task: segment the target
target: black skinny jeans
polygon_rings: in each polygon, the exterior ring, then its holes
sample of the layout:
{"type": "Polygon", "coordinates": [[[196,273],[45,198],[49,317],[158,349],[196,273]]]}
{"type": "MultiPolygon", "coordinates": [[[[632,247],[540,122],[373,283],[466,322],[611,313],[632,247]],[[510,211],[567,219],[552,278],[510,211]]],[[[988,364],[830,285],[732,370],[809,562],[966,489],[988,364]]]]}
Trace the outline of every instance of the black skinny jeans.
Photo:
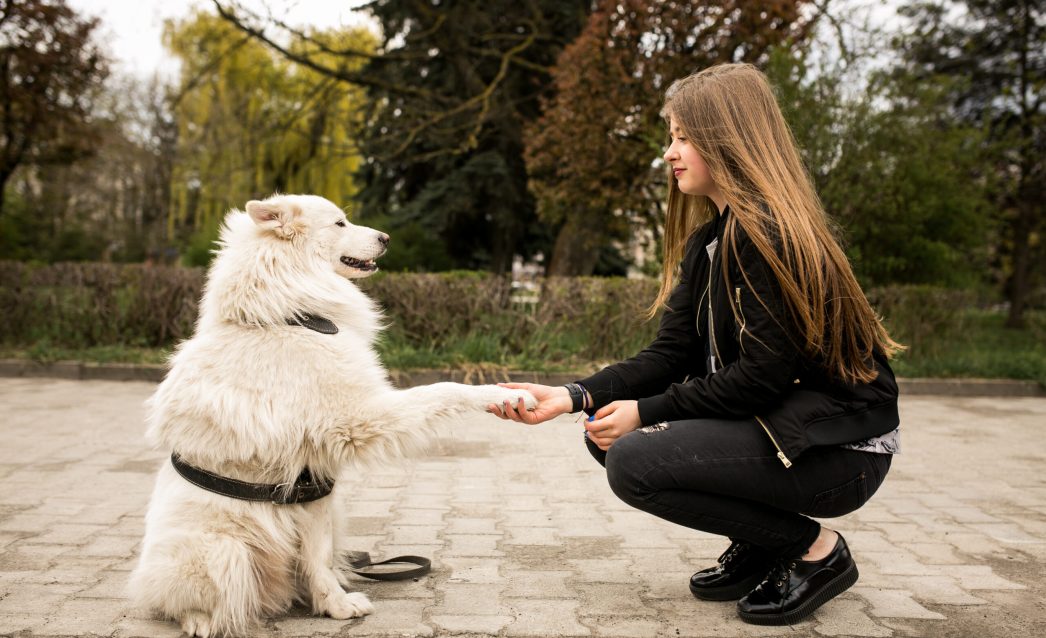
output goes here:
{"type": "Polygon", "coordinates": [[[810,447],[786,469],[779,459],[769,438],[756,420],[692,419],[641,428],[620,438],[605,453],[585,437],[585,442],[593,456],[606,468],[610,487],[618,497],[633,507],[686,527],[749,542],[779,557],[802,557],[819,534],[821,525],[807,516],[835,517],[850,513],[864,504],[880,486],[891,464],[892,455],[851,450],[836,446],[810,447]]]}

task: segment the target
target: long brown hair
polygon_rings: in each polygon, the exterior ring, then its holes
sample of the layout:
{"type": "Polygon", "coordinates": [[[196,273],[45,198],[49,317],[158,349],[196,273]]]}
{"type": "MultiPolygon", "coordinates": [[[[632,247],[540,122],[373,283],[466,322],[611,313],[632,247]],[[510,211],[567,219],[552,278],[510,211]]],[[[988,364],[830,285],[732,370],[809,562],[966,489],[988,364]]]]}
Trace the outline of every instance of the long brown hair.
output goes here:
{"type": "MultiPolygon", "coordinates": [[[[730,208],[720,253],[729,291],[728,256],[739,262],[735,238],[739,224],[770,267],[781,288],[791,322],[800,332],[795,336],[807,354],[819,360],[832,375],[848,383],[868,382],[877,376],[871,356],[876,349],[889,357],[904,347],[892,340],[862,291],[801,160],[791,132],[780,111],[767,77],[750,64],[721,64],[678,80],[667,90],[662,115],[678,127],[706,163],[712,178],[730,208]]],[[[708,198],[683,194],[669,169],[669,189],[663,247],[663,267],[660,290],[650,309],[651,315],[665,305],[675,281],[675,273],[688,237],[717,211],[708,198]]]]}

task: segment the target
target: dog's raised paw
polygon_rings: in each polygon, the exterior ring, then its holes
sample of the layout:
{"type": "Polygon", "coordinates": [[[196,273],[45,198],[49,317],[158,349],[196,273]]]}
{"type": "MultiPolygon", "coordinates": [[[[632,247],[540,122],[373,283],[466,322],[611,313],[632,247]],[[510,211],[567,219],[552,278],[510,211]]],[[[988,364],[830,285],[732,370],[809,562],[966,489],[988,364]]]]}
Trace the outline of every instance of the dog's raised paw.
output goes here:
{"type": "Polygon", "coordinates": [[[524,400],[524,405],[527,410],[533,410],[537,407],[538,403],[537,399],[528,391],[520,391],[521,395],[524,400]]]}
{"type": "Polygon", "coordinates": [[[181,628],[184,633],[192,638],[209,638],[211,634],[210,626],[211,622],[210,616],[200,611],[189,611],[181,619],[181,628]]]}
{"type": "Polygon", "coordinates": [[[525,390],[498,388],[497,400],[493,402],[500,406],[507,401],[514,407],[518,406],[519,401],[522,397],[526,409],[531,410],[535,409],[538,403],[537,399],[529,392],[525,390]]]}
{"type": "Polygon", "coordinates": [[[374,609],[373,605],[363,593],[353,592],[331,597],[326,612],[331,617],[340,620],[363,616],[372,613],[374,609]]]}

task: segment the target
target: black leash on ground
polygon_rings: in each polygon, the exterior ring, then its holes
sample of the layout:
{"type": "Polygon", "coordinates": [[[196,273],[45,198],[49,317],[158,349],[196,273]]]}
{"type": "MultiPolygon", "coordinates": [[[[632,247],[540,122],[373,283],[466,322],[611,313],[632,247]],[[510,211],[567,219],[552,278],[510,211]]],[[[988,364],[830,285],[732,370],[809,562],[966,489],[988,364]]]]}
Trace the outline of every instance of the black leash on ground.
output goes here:
{"type": "Polygon", "coordinates": [[[360,551],[351,551],[346,553],[353,572],[360,576],[376,580],[389,581],[413,579],[425,575],[431,571],[431,561],[423,557],[411,555],[398,556],[377,562],[373,562],[369,553],[360,551]],[[371,570],[369,568],[395,564],[412,564],[416,567],[395,571],[391,571],[383,569],[371,570]]]}

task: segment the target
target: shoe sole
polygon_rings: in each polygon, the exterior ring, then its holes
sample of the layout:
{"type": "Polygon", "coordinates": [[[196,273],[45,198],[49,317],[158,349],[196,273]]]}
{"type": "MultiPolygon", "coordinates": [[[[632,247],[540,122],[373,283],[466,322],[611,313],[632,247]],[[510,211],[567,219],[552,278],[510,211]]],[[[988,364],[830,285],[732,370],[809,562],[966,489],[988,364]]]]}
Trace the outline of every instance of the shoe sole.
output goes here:
{"type": "Polygon", "coordinates": [[[765,578],[765,574],[756,574],[738,583],[728,586],[705,588],[695,588],[691,585],[690,590],[694,597],[702,600],[713,601],[721,601],[738,600],[750,592],[765,578]]]}
{"type": "Polygon", "coordinates": [[[746,623],[758,625],[790,625],[798,622],[807,617],[821,606],[851,587],[858,579],[859,573],[855,562],[845,571],[834,579],[830,581],[807,601],[792,611],[781,614],[754,614],[738,610],[739,617],[746,623]]]}

